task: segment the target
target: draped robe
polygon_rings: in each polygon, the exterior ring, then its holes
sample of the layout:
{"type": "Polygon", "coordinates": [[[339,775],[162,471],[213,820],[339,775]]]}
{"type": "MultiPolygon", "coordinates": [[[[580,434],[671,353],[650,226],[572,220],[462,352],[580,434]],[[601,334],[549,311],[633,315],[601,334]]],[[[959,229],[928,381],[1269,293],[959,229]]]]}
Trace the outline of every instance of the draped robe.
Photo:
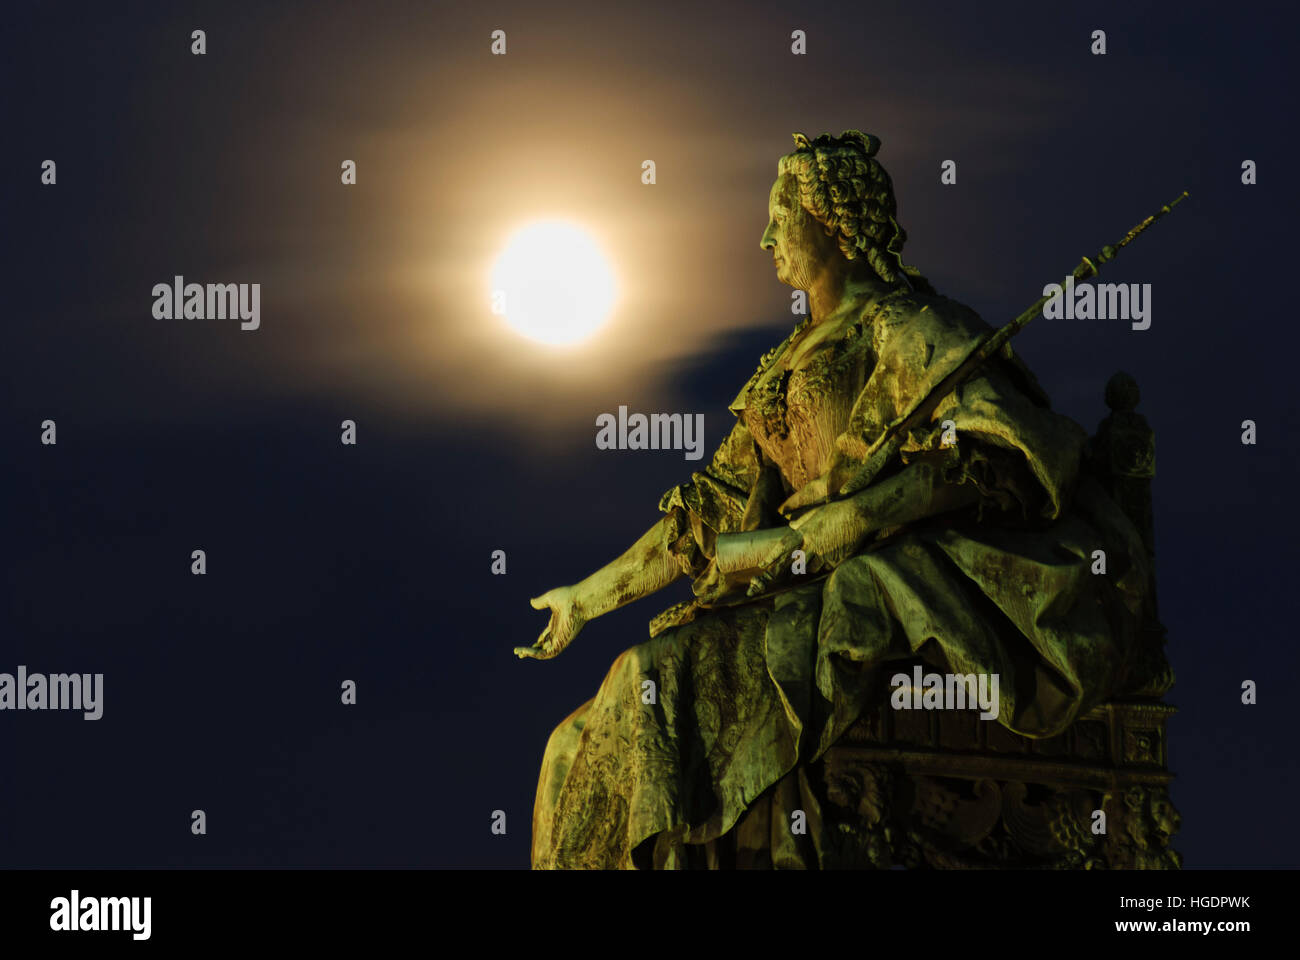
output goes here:
{"type": "Polygon", "coordinates": [[[1122,691],[1151,584],[1147,556],[1137,530],[1095,480],[1080,471],[1087,435],[1076,423],[1051,410],[1035,379],[1008,347],[940,401],[930,425],[909,435],[894,463],[874,483],[920,457],[939,463],[947,482],[975,484],[977,505],[874,534],[854,555],[754,603],[710,603],[722,581],[713,559],[717,534],[781,525],[775,506],[811,480],[827,476],[832,492],[853,475],[882,429],[952,371],[989,327],[973,311],[945,297],[900,287],[864,296],[842,337],[799,369],[783,369],[794,335],[768,354],[730,408],[738,420],[705,469],[664,494],[665,548],[693,581],[697,600],[674,606],[651,622],[652,637],[618,656],[596,695],[562,722],[548,740],[534,808],[533,864],[540,869],[712,866],[716,841],[729,834],[737,865],[816,866],[821,841],[791,835],[788,813],[817,805],[803,771],[846,731],[899,662],[921,656],[956,673],[999,675],[998,722],[1021,735],[1050,738],[1097,703],[1122,691]],[[1094,574],[1096,550],[1105,551],[1106,574],[1094,574]],[[944,420],[955,426],[956,444],[944,444],[944,420]],[[645,702],[646,679],[654,682],[654,703],[645,702]]]}

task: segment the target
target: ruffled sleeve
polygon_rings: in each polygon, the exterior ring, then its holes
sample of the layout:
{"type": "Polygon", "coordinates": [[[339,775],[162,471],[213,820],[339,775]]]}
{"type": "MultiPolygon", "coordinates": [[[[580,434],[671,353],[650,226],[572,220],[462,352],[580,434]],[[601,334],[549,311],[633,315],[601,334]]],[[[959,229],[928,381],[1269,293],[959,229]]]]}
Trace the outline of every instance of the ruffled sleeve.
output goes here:
{"type": "Polygon", "coordinates": [[[704,573],[713,556],[717,534],[741,530],[749,498],[763,469],[761,454],[743,421],[738,421],[718,449],[704,471],[693,473],[690,480],[667,491],[660,500],[659,509],[668,515],[666,541],[667,548],[684,573],[694,578],[704,573]]]}

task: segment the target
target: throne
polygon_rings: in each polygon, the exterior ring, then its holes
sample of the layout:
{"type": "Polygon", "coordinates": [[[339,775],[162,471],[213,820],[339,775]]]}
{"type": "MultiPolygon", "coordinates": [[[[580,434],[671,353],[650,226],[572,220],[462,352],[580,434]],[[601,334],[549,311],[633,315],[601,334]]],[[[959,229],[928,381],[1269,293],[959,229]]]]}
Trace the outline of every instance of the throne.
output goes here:
{"type": "MultiPolygon", "coordinates": [[[[1161,699],[1174,680],[1163,653],[1165,638],[1153,603],[1142,629],[1139,653],[1147,679],[1133,695],[1100,704],[1055,738],[1035,739],[1013,734],[1000,724],[979,720],[979,710],[893,711],[886,687],[871,701],[877,704],[804,772],[820,810],[826,842],[822,863],[839,868],[917,868],[1178,869],[1182,857],[1168,845],[1180,819],[1168,796],[1166,722],[1175,709],[1161,699]]],[[[1139,530],[1149,556],[1154,560],[1150,481],[1154,474],[1154,434],[1137,410],[1138,387],[1131,376],[1117,372],[1106,385],[1106,402],[1110,411],[1091,440],[1084,468],[1102,484],[1139,530]]]]}

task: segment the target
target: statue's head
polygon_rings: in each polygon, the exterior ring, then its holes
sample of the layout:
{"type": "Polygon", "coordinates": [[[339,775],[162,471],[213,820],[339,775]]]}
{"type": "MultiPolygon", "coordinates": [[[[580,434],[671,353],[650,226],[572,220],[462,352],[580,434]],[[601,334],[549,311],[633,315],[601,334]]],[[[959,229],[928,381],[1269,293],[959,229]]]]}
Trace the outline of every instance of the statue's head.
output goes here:
{"type": "Polygon", "coordinates": [[[800,133],[793,134],[797,149],[779,159],[777,178],[769,196],[769,221],[760,241],[761,248],[773,252],[778,280],[803,290],[829,265],[861,268],[888,284],[924,281],[914,270],[905,270],[900,255],[907,236],[895,218],[896,207],[891,179],[875,156],[880,144],[879,138],[850,129],[837,138],[825,133],[813,140],[800,133]]]}

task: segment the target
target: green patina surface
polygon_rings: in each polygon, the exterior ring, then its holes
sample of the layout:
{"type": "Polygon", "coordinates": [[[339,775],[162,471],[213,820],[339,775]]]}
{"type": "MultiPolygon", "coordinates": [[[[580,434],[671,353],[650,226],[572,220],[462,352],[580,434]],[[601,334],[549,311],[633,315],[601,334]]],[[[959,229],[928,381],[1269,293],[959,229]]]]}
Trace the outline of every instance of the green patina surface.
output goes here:
{"type": "Polygon", "coordinates": [[[779,166],[761,246],[773,253],[779,278],[809,293],[810,313],[788,338],[767,354],[731,406],[737,421],[706,468],[663,495],[660,520],[628,552],[577,585],[554,589],[533,601],[552,616],[536,645],[516,652],[543,660],[562,651],[588,620],[689,575],[697,599],[665,611],[651,625],[653,637],[618,656],[596,695],[555,729],[543,760],[534,813],[533,862],[538,867],[678,866],[686,844],[706,844],[736,829],[740,847],[764,847],[772,864],[801,859],[792,837],[751,814],[755,801],[799,805],[799,766],[820,757],[862,713],[883,672],[917,656],[954,673],[999,675],[998,723],[1027,737],[1052,737],[1099,702],[1151,684],[1151,663],[1137,655],[1139,626],[1152,613],[1151,576],[1141,533],[1082,465],[1087,437],[1080,426],[1051,410],[1046,397],[1008,345],[934,405],[930,417],[903,437],[891,462],[849,498],[835,495],[860,470],[882,433],[953,372],[990,328],[972,310],[936,293],[923,276],[900,260],[902,241],[887,175],[873,157],[879,142],[851,131],[840,138],[801,139],[779,166]],[[780,545],[754,570],[721,569],[718,542],[756,531],[779,531],[780,545]],[[1093,572],[1096,550],[1106,553],[1107,574],[1093,572]],[[793,549],[803,550],[807,571],[790,561],[793,549]],[[654,703],[645,702],[646,680],[654,682],[654,703]]]}

